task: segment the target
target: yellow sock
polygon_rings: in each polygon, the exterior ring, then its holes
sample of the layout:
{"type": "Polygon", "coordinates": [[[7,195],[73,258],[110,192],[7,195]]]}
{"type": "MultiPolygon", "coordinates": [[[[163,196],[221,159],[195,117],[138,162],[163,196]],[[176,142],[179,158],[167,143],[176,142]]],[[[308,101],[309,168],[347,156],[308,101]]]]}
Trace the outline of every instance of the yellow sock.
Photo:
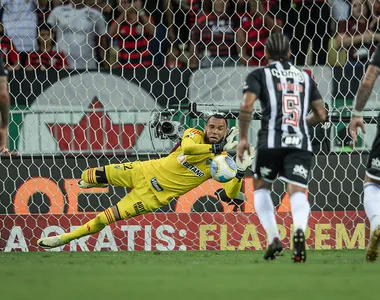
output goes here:
{"type": "Polygon", "coordinates": [[[82,174],[81,179],[86,182],[89,183],[97,183],[96,174],[96,168],[91,168],[82,172],[82,174]]]}
{"type": "Polygon", "coordinates": [[[72,240],[77,239],[84,236],[96,233],[100,231],[106,226],[116,221],[111,209],[109,208],[104,211],[100,213],[93,219],[89,221],[83,225],[77,228],[73,231],[69,233],[66,233],[61,236],[61,240],[65,243],[67,243],[71,241],[72,240]]]}

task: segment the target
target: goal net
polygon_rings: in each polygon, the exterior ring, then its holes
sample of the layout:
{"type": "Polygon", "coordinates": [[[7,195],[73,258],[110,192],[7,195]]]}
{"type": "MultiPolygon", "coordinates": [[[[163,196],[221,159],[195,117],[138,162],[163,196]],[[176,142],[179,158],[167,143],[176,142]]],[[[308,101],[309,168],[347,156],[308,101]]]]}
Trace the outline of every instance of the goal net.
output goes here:
{"type": "MultiPolygon", "coordinates": [[[[41,251],[36,245],[37,238],[67,232],[91,219],[99,212],[117,203],[130,190],[111,187],[82,190],[76,184],[85,168],[119,162],[152,159],[168,154],[182,128],[204,128],[204,116],[213,112],[225,112],[230,126],[236,126],[244,79],[253,69],[267,64],[264,55],[264,43],[271,32],[282,31],[290,38],[292,55],[297,65],[311,73],[328,106],[331,123],[331,128],[315,127],[312,135],[315,158],[309,184],[308,195],[311,206],[307,244],[310,249],[364,248],[368,240],[369,230],[361,201],[365,164],[376,130],[378,83],[375,87],[366,111],[366,134],[362,134],[354,146],[346,131],[354,97],[374,46],[373,41],[364,40],[360,44],[345,46],[342,41],[345,36],[352,35],[353,12],[345,1],[294,1],[292,6],[285,1],[219,0],[133,0],[101,0],[43,1],[3,0],[1,48],[8,74],[11,104],[8,146],[15,155],[0,157],[0,251],[41,251]],[[157,131],[157,122],[165,122],[171,125],[163,134],[157,131]]],[[[219,202],[214,192],[223,186],[215,181],[209,180],[155,212],[112,224],[96,235],[82,238],[56,250],[61,251],[136,250],[260,250],[266,247],[265,233],[255,213],[251,171],[247,173],[243,183],[244,204],[219,202]]],[[[282,242],[287,249],[291,247],[292,222],[289,198],[281,181],[275,181],[272,195],[282,242]]],[[[251,143],[255,144],[260,121],[260,107],[256,106],[249,133],[251,143]]],[[[362,16],[368,22],[374,21],[372,14],[378,8],[376,0],[367,16],[362,16]]]]}

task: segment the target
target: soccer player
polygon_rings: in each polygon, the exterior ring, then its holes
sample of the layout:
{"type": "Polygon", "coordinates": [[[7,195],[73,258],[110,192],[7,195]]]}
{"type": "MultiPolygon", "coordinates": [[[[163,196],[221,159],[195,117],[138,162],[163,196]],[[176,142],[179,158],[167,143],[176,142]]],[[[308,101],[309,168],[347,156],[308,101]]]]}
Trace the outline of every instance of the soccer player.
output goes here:
{"type": "MultiPolygon", "coordinates": [[[[364,183],[364,206],[365,212],[369,220],[371,229],[371,237],[366,252],[366,257],[367,261],[371,262],[376,260],[380,253],[380,167],[380,132],[378,127],[376,136],[373,142],[372,148],[368,158],[366,169],[367,167],[364,183]]],[[[349,133],[353,140],[357,143],[357,129],[360,128],[364,133],[365,131],[363,116],[363,110],[372,92],[374,84],[380,73],[380,43],[379,43],[370,61],[366,72],[357,92],[353,110],[351,114],[351,120],[349,126],[349,133]]],[[[380,114],[378,120],[379,123],[380,114]]]]}
{"type": "Polygon", "coordinates": [[[286,189],[290,199],[294,226],[293,241],[294,247],[292,257],[293,262],[306,262],[305,239],[305,232],[307,227],[310,207],[306,194],[308,180],[312,159],[312,149],[308,127],[325,120],[326,114],[324,103],[314,81],[307,73],[293,66],[289,61],[290,55],[288,39],[282,33],[276,33],[269,36],[266,42],[265,55],[268,60],[269,65],[255,70],[248,75],[243,86],[244,96],[239,115],[240,139],[238,147],[238,157],[244,161],[243,153],[251,150],[247,140],[248,130],[251,122],[254,102],[259,98],[262,112],[261,127],[258,133],[257,153],[252,168],[254,175],[254,201],[257,214],[266,232],[268,240],[268,247],[264,256],[265,260],[274,259],[283,252],[280,240],[270,193],[272,183],[278,175],[280,179],[286,183],[286,189]],[[312,112],[308,116],[309,108],[312,112]]]}
{"type": "Polygon", "coordinates": [[[0,155],[9,155],[10,153],[7,147],[8,127],[9,121],[10,99],[8,88],[7,71],[5,68],[2,56],[0,56],[0,155]]]}
{"type": "MultiPolygon", "coordinates": [[[[93,219],[71,232],[56,236],[40,238],[37,242],[40,247],[48,249],[63,245],[81,237],[98,232],[111,223],[153,211],[167,204],[174,198],[182,195],[201,184],[210,178],[210,164],[214,156],[236,148],[237,142],[233,140],[238,134],[238,130],[234,127],[228,132],[227,121],[223,116],[217,114],[210,117],[207,121],[204,132],[193,128],[187,129],[184,133],[182,139],[167,157],[154,160],[130,162],[119,164],[113,164],[102,167],[88,169],[84,171],[78,184],[81,188],[104,187],[108,184],[115,186],[130,187],[134,189],[114,206],[100,213],[93,219]]],[[[252,164],[253,157],[245,153],[245,162],[237,161],[238,171],[236,177],[224,185],[227,196],[231,198],[237,197],[240,191],[245,170],[252,164]]]]}

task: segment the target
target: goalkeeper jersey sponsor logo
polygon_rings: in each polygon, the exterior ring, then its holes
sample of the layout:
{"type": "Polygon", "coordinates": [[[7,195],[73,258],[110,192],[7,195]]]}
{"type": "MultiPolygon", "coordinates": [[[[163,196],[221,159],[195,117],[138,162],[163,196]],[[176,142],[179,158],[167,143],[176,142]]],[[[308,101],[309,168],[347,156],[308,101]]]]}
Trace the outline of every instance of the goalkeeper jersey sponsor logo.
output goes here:
{"type": "Polygon", "coordinates": [[[150,181],[153,187],[156,191],[160,192],[164,190],[160,185],[157,180],[156,177],[152,177],[150,181]]]}
{"type": "Polygon", "coordinates": [[[146,210],[142,202],[136,202],[133,206],[134,209],[137,215],[141,214],[146,212],[146,210]]]}
{"type": "Polygon", "coordinates": [[[186,168],[197,176],[199,177],[203,177],[205,174],[205,173],[186,160],[186,156],[182,153],[178,156],[177,161],[181,164],[186,168]]]}

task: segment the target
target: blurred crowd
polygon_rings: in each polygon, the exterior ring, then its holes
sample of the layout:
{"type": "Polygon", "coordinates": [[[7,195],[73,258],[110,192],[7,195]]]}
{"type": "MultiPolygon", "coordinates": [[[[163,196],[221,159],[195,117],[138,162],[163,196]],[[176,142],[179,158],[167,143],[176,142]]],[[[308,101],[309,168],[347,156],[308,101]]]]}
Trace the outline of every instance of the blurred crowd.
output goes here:
{"type": "Polygon", "coordinates": [[[19,0],[1,0],[0,33],[2,54],[6,63],[7,69],[46,69],[95,70],[101,68],[135,68],[152,66],[173,68],[178,67],[200,68],[215,66],[231,66],[242,65],[259,66],[267,63],[264,57],[264,43],[271,32],[282,31],[289,37],[291,43],[292,61],[298,65],[320,65],[333,64],[338,60],[345,64],[366,64],[376,44],[380,39],[379,22],[380,4],[377,0],[196,0],[19,0]],[[329,56],[332,50],[339,55],[330,60],[329,56]]]}

